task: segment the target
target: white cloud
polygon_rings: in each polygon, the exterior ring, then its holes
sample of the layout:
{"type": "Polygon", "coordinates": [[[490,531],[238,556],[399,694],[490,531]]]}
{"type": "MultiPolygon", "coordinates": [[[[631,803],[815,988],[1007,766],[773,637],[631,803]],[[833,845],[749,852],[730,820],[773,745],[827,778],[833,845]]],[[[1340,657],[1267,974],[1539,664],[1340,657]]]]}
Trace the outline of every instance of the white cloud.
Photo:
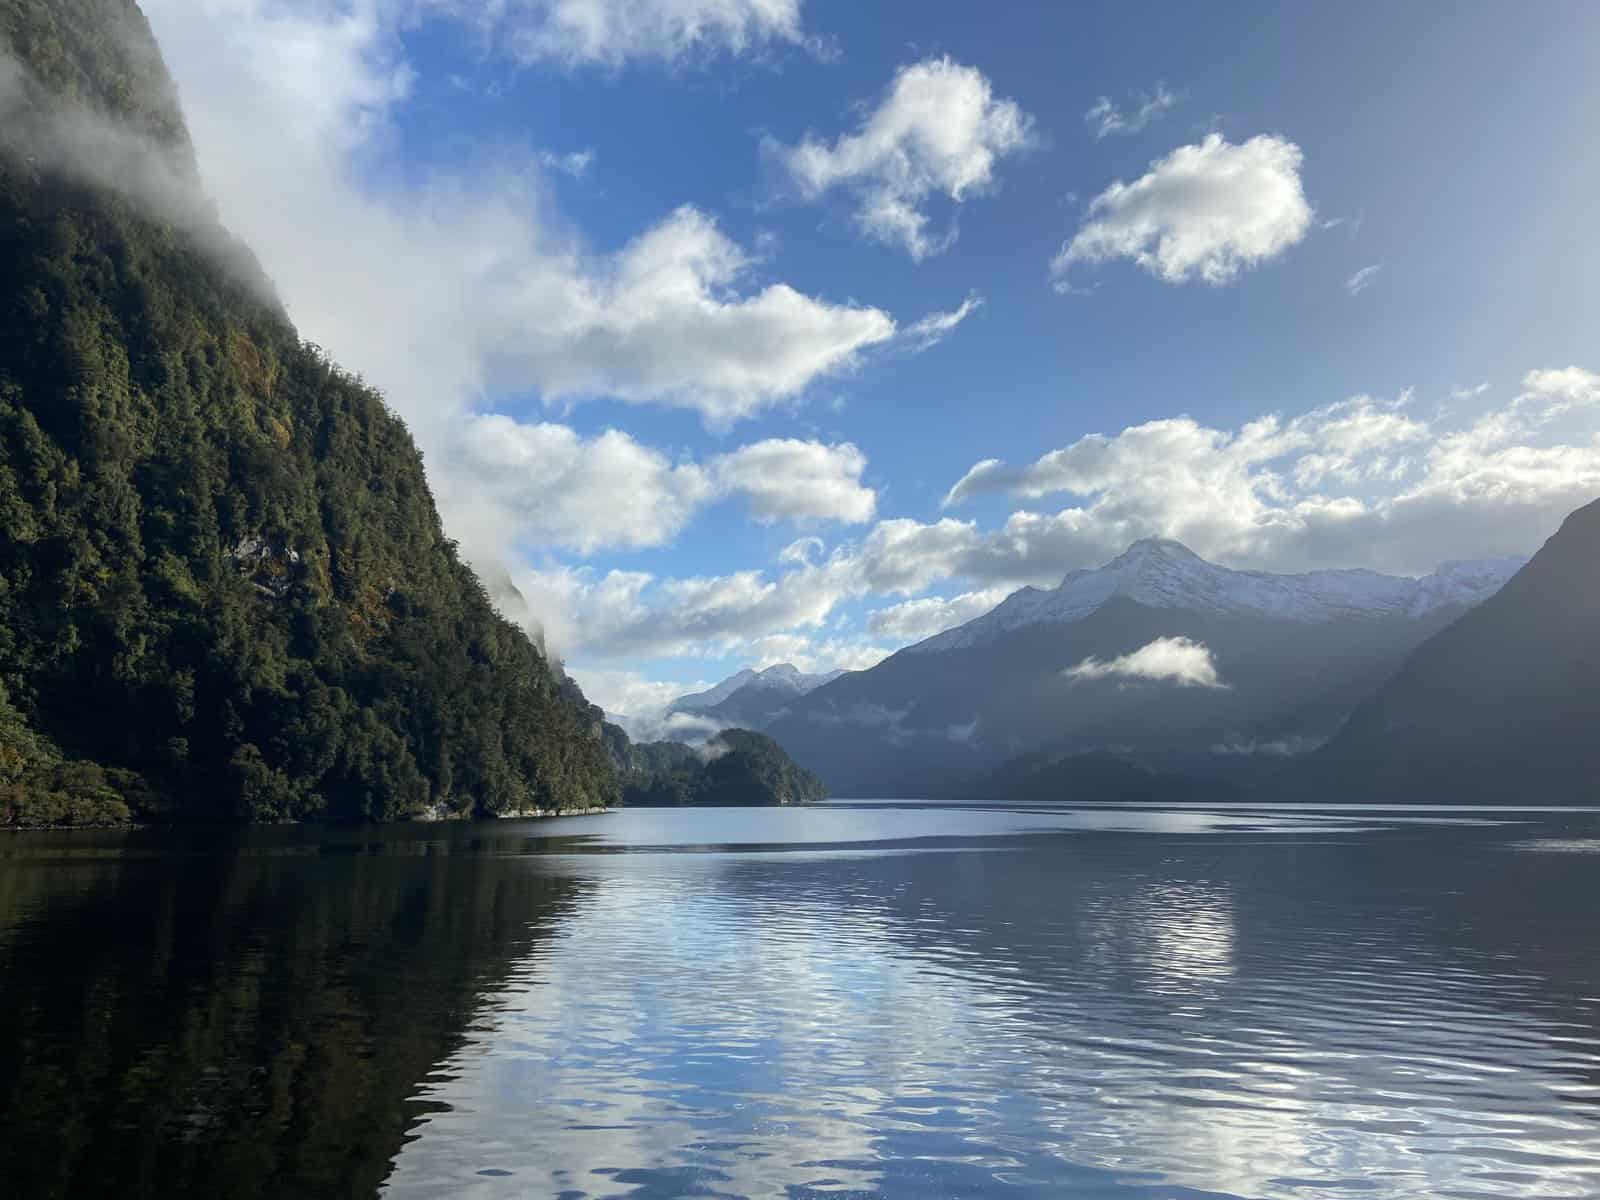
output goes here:
{"type": "Polygon", "coordinates": [[[546,150],[540,151],[537,157],[540,165],[547,169],[566,174],[576,179],[584,179],[595,160],[596,156],[592,148],[579,151],[562,153],[546,150]]]}
{"type": "Polygon", "coordinates": [[[473,481],[473,517],[488,522],[484,530],[466,527],[456,533],[470,544],[493,540],[496,530],[516,530],[519,536],[588,553],[603,547],[639,548],[668,543],[712,497],[716,489],[707,472],[693,464],[674,465],[664,455],[613,429],[587,440],[567,426],[549,423],[520,423],[502,414],[477,415],[467,423],[447,469],[473,481]]]}
{"type": "Polygon", "coordinates": [[[652,680],[633,670],[601,668],[575,668],[570,672],[589,700],[603,708],[610,718],[659,714],[681,696],[708,689],[714,685],[705,681],[686,683],[652,680]]]}
{"type": "Polygon", "coordinates": [[[838,603],[861,590],[853,563],[832,559],[825,563],[793,568],[771,578],[754,569],[724,575],[658,579],[644,572],[600,572],[558,566],[519,572],[514,581],[546,623],[550,639],[564,655],[609,659],[681,656],[716,658],[749,651],[751,644],[775,634],[809,631],[819,634],[838,603]]]}
{"type": "Polygon", "coordinates": [[[1085,114],[1084,118],[1097,140],[1116,134],[1136,134],[1163,115],[1177,103],[1178,97],[1163,84],[1158,82],[1153,93],[1136,97],[1137,104],[1127,113],[1107,96],[1100,96],[1085,114]]]}
{"type": "Polygon", "coordinates": [[[632,60],[654,60],[672,64],[718,54],[743,54],[777,45],[806,43],[801,17],[802,0],[503,0],[487,6],[486,31],[506,51],[525,62],[550,61],[573,67],[590,66],[617,68],[632,60]]]}
{"type": "Polygon", "coordinates": [[[1128,257],[1158,279],[1175,284],[1198,278],[1214,286],[1232,282],[1239,273],[1278,256],[1303,239],[1314,216],[1303,192],[1300,176],[1302,157],[1300,147],[1277,136],[1261,135],[1236,145],[1213,133],[1197,144],[1182,146],[1152,164],[1148,173],[1131,183],[1115,182],[1090,203],[1084,223],[1051,261],[1051,274],[1058,286],[1067,285],[1071,267],[1128,257]]]}
{"type": "Polygon", "coordinates": [[[859,524],[873,518],[875,491],[859,482],[867,461],[857,446],[772,438],[711,458],[704,466],[689,461],[675,462],[614,428],[588,439],[562,424],[521,422],[502,414],[483,414],[467,420],[443,467],[450,480],[470,480],[472,491],[453,532],[469,545],[493,544],[498,540],[530,541],[589,554],[602,548],[640,548],[667,545],[706,505],[726,496],[742,497],[756,521],[836,521],[859,524]]]}
{"type": "Polygon", "coordinates": [[[806,670],[855,665],[978,615],[1022,583],[1053,587],[1066,571],[1105,563],[1141,536],[1175,537],[1206,557],[1239,567],[1277,571],[1353,566],[1421,575],[1447,560],[1530,553],[1574,509],[1600,494],[1600,438],[1595,431],[1600,376],[1576,367],[1528,373],[1516,398],[1472,415],[1416,416],[1409,395],[1390,402],[1359,396],[1287,420],[1269,415],[1227,432],[1181,417],[1131,427],[1114,436],[1093,435],[1018,469],[992,460],[977,465],[951,493],[952,503],[995,491],[1035,500],[1063,492],[1087,498],[1081,506],[1043,512],[1019,509],[991,528],[949,516],[928,524],[904,517],[879,520],[861,538],[828,548],[819,537],[800,538],[778,554],[775,569],[681,579],[557,567],[523,573],[516,581],[557,646],[597,660],[680,655],[794,662],[806,670]],[[899,597],[857,618],[843,606],[875,597],[899,597]],[[922,594],[964,580],[970,589],[948,598],[922,594]]]}
{"type": "Polygon", "coordinates": [[[870,520],[875,513],[875,491],[859,482],[867,460],[854,444],[829,445],[793,439],[767,439],[722,456],[713,462],[713,475],[722,489],[746,495],[752,515],[761,522],[814,519],[860,523],[870,520]]]}
{"type": "Polygon", "coordinates": [[[1409,394],[1393,402],[1357,396],[1286,421],[1272,414],[1223,431],[1182,416],[1132,426],[1113,436],[1091,435],[1020,468],[995,460],[980,461],[950,490],[945,503],[955,505],[985,494],[1002,493],[1033,500],[1060,492],[1089,498],[1086,504],[1052,513],[1018,512],[989,534],[948,518],[931,525],[904,522],[893,536],[930,560],[915,578],[930,581],[953,574],[974,580],[1047,581],[1065,570],[1099,562],[1141,536],[1178,538],[1206,557],[1237,565],[1279,570],[1351,565],[1421,574],[1446,559],[1530,552],[1572,510],[1600,493],[1600,444],[1591,414],[1600,403],[1600,376],[1575,367],[1529,373],[1517,398],[1470,418],[1416,415],[1409,394]]]}
{"type": "Polygon", "coordinates": [[[774,404],[798,397],[815,379],[854,368],[860,351],[894,336],[894,322],[879,309],[822,302],[779,282],[740,294],[753,261],[704,214],[684,206],[608,259],[567,264],[554,274],[529,262],[529,273],[507,277],[496,263],[500,287],[488,280],[493,324],[479,329],[500,372],[512,371],[512,382],[533,383],[549,399],[579,399],[591,395],[695,409],[713,426],[724,427],[774,404]]]}
{"type": "Polygon", "coordinates": [[[1220,679],[1210,649],[1203,644],[1184,637],[1161,637],[1128,654],[1109,660],[1089,657],[1063,673],[1074,680],[1094,680],[1108,678],[1168,682],[1184,687],[1221,688],[1226,686],[1220,679]]]}
{"type": "Polygon", "coordinates": [[[809,134],[792,148],[768,138],[763,149],[780,163],[803,197],[815,200],[837,186],[850,190],[856,199],[855,222],[868,238],[902,249],[917,261],[943,251],[956,239],[955,225],[940,233],[930,232],[924,205],[933,194],[957,203],[994,187],[996,162],[1029,146],[1034,140],[1032,119],[1011,100],[995,99],[990,81],[979,71],[944,58],[931,58],[899,70],[880,104],[865,117],[858,132],[841,136],[831,145],[809,134]]]}
{"type": "Polygon", "coordinates": [[[1573,410],[1600,406],[1600,375],[1576,366],[1529,371],[1523,380],[1524,394],[1516,401],[1519,409],[1534,410],[1534,421],[1551,419],[1573,410]]]}
{"type": "Polygon", "coordinates": [[[965,320],[983,305],[983,297],[975,291],[968,295],[957,309],[944,312],[934,312],[906,326],[900,331],[899,339],[910,353],[921,353],[941,343],[965,320]]]}
{"type": "Polygon", "coordinates": [[[1359,269],[1348,278],[1345,285],[1349,294],[1353,296],[1357,295],[1368,288],[1376,280],[1376,276],[1382,268],[1382,264],[1373,264],[1359,269]]]}
{"type": "Polygon", "coordinates": [[[254,248],[301,331],[383,390],[422,446],[447,527],[479,562],[507,555],[518,538],[533,533],[575,546],[655,544],[703,499],[694,471],[663,464],[622,435],[579,444],[553,427],[522,422],[504,456],[568,463],[574,483],[592,464],[613,469],[631,455],[663,508],[640,516],[637,536],[601,511],[592,485],[529,522],[534,481],[514,478],[514,460],[487,487],[471,468],[483,465],[486,395],[528,395],[565,406],[596,396],[690,409],[716,428],[801,398],[815,381],[853,369],[864,349],[894,339],[895,322],[879,309],[819,299],[756,276],[757,260],[694,207],[679,208],[614,252],[594,251],[554,210],[536,148],[486,147],[480,164],[377,190],[371,168],[391,145],[393,112],[416,83],[397,31],[405,6],[319,2],[286,7],[268,0],[150,0],[146,7],[182,95],[205,183],[226,223],[254,248]]]}
{"type": "Polygon", "coordinates": [[[963,593],[952,597],[923,597],[876,609],[867,616],[867,627],[873,634],[891,639],[902,644],[920,641],[973,619],[991,610],[1009,594],[1011,589],[1004,586],[963,593]]]}

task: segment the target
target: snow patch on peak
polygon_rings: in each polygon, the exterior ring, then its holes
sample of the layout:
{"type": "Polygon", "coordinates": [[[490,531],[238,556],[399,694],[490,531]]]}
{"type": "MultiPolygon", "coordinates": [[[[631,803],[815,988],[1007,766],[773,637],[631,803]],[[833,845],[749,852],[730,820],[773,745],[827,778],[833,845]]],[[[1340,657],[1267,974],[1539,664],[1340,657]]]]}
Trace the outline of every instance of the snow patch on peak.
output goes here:
{"type": "Polygon", "coordinates": [[[1316,623],[1346,619],[1379,619],[1400,616],[1418,617],[1447,606],[1472,606],[1494,594],[1525,563],[1521,558],[1505,558],[1446,563],[1434,573],[1417,579],[1363,570],[1325,570],[1293,575],[1228,569],[1201,558],[1181,543],[1168,539],[1144,538],[1100,568],[1069,572],[1054,591],[1023,588],[985,615],[909,648],[914,653],[955,649],[977,644],[1024,626],[1047,622],[1065,623],[1081,619],[1119,597],[1153,608],[1231,615],[1250,615],[1316,623]]]}
{"type": "Polygon", "coordinates": [[[671,709],[679,711],[694,712],[713,708],[748,687],[781,691],[798,697],[842,675],[844,671],[832,671],[821,674],[806,674],[790,663],[780,663],[758,671],[748,668],[743,669],[706,691],[681,697],[672,703],[671,709]]]}

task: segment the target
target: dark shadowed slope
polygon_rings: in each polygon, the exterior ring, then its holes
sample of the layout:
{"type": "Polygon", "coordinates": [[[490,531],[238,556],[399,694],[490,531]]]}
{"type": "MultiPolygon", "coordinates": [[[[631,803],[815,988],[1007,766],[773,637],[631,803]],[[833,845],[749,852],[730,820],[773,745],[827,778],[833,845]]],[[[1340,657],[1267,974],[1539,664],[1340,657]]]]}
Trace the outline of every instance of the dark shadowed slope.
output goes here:
{"type": "Polygon", "coordinates": [[[1390,681],[1355,711],[1340,735],[1287,780],[1298,788],[1313,788],[1321,798],[1448,803],[1567,804],[1600,803],[1600,504],[1599,500],[1573,513],[1536,556],[1497,594],[1422,645],[1390,681]]]}

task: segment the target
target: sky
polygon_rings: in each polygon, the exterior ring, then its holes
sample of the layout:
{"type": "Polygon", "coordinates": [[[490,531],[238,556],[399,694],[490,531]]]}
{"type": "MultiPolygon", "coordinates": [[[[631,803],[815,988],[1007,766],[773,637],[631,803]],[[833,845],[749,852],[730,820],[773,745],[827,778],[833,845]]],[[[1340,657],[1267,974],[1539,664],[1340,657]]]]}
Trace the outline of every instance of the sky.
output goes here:
{"type": "Polygon", "coordinates": [[[227,225],[252,245],[301,332],[381,389],[418,438],[448,531],[485,574],[509,573],[527,605],[508,614],[538,627],[591,697],[617,714],[641,714],[749,664],[854,669],[984,611],[1021,584],[1048,586],[1146,536],[1172,537],[1225,566],[1282,571],[1359,567],[1421,575],[1446,560],[1532,553],[1568,511],[1600,495],[1600,161],[1600,8],[1586,2],[1296,5],[860,3],[813,0],[143,0],[186,109],[205,185],[227,225]]]}

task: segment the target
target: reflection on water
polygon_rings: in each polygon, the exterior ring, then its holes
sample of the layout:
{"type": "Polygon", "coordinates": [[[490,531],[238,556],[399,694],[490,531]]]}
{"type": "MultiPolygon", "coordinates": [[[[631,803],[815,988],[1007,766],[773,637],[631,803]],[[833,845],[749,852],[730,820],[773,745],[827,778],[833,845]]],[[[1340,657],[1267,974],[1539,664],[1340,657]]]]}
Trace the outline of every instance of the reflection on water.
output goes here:
{"type": "Polygon", "coordinates": [[[755,1196],[1430,1197],[1600,1196],[1600,952],[1594,855],[1537,851],[1600,844],[1595,814],[1102,810],[841,804],[818,810],[643,811],[543,826],[244,835],[224,853],[160,836],[18,839],[0,845],[1,1178],[24,1180],[23,1194],[361,1195],[426,1196],[755,1196]]]}

